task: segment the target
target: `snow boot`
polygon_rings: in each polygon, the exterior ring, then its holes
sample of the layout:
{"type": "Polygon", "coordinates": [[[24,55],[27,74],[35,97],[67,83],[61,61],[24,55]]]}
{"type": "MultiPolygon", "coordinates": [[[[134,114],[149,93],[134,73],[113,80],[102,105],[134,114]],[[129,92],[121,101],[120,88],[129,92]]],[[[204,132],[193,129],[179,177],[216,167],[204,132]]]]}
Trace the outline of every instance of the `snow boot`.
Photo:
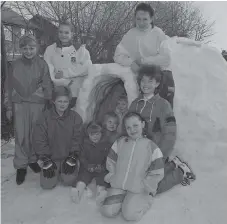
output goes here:
{"type": "Polygon", "coordinates": [[[178,167],[183,173],[183,177],[184,177],[183,181],[181,183],[183,186],[190,185],[190,182],[195,180],[196,178],[196,177],[192,170],[186,162],[181,163],[178,167]]]}
{"type": "Polygon", "coordinates": [[[38,163],[30,163],[29,166],[32,170],[34,173],[38,173],[41,172],[41,169],[38,163]]]}
{"type": "Polygon", "coordinates": [[[22,184],[25,180],[25,177],[27,173],[27,170],[25,169],[17,169],[16,177],[16,181],[17,185],[18,185],[22,184]]]}
{"type": "Polygon", "coordinates": [[[177,168],[183,163],[181,159],[177,156],[176,156],[171,160],[169,161],[173,163],[174,163],[175,167],[177,168]]]}

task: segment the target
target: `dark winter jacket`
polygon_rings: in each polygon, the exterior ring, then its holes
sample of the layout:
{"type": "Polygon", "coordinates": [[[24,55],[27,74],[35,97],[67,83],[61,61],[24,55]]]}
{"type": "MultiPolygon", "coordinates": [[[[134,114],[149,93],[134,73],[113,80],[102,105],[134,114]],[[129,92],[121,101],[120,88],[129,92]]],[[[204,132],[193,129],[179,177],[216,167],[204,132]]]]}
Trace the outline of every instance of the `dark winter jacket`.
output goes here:
{"type": "Polygon", "coordinates": [[[72,151],[79,155],[80,147],[79,147],[81,135],[81,129],[83,124],[82,119],[79,114],[74,111],[70,110],[65,111],[64,116],[59,116],[55,110],[55,107],[50,110],[44,112],[36,124],[33,134],[33,144],[35,151],[40,158],[44,155],[49,155],[54,160],[62,160],[66,158],[72,151]]]}
{"type": "Polygon", "coordinates": [[[102,140],[101,141],[97,143],[93,143],[88,137],[86,137],[81,144],[80,162],[82,167],[87,170],[89,166],[89,165],[93,165],[93,164],[105,166],[106,162],[106,159],[108,155],[111,145],[109,142],[102,140]]]}
{"type": "Polygon", "coordinates": [[[10,67],[8,76],[7,77],[5,85],[6,89],[6,95],[5,104],[8,109],[12,109],[12,102],[19,103],[23,102],[40,103],[44,103],[46,99],[51,99],[52,96],[53,84],[51,80],[47,63],[43,59],[36,55],[33,59],[27,59],[24,57],[20,58],[13,62],[12,66],[10,67]]]}
{"type": "Polygon", "coordinates": [[[161,150],[163,154],[164,160],[170,155],[173,150],[176,139],[176,122],[175,117],[173,111],[169,102],[164,99],[157,94],[149,100],[144,100],[143,96],[138,97],[137,99],[133,101],[129,109],[129,111],[138,113],[144,118],[147,123],[147,137],[154,141],[158,145],[161,150]]]}
{"type": "Polygon", "coordinates": [[[106,142],[107,141],[111,143],[111,145],[118,139],[120,135],[117,131],[116,129],[116,131],[112,131],[112,132],[105,129],[104,131],[103,138],[103,140],[104,138],[106,142]]]}

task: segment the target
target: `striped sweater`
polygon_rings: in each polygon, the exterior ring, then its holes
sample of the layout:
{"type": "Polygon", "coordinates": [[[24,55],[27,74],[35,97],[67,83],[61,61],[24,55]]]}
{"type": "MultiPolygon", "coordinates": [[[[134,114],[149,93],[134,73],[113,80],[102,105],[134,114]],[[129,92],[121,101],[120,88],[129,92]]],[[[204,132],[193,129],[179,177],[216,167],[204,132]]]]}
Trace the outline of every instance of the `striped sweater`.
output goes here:
{"type": "Polygon", "coordinates": [[[105,177],[105,181],[111,184],[111,187],[126,190],[135,193],[139,193],[146,192],[155,195],[157,190],[158,184],[164,176],[164,168],[163,157],[160,149],[150,140],[146,138],[139,138],[135,140],[128,137],[122,137],[114,143],[110,150],[107,160],[106,165],[109,172],[105,177]]]}

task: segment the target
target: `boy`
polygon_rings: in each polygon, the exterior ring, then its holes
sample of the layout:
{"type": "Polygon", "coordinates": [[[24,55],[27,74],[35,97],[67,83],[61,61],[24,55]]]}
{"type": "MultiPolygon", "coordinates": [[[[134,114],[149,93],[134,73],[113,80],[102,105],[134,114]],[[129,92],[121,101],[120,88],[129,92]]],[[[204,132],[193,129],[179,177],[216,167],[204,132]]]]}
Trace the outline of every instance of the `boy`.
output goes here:
{"type": "Polygon", "coordinates": [[[118,98],[117,105],[115,111],[115,112],[118,116],[119,120],[119,124],[117,130],[118,134],[121,134],[122,132],[122,121],[125,115],[128,111],[128,99],[126,95],[122,95],[118,98]]]}
{"type": "Polygon", "coordinates": [[[106,193],[105,188],[108,187],[108,184],[104,182],[104,177],[107,173],[106,166],[106,160],[109,150],[111,146],[109,142],[103,141],[102,137],[102,126],[94,122],[90,122],[92,123],[88,124],[87,131],[88,137],[85,137],[81,145],[80,164],[80,168],[78,177],[77,182],[72,189],[72,199],[78,204],[80,200],[87,185],[91,183],[91,181],[95,178],[97,186],[97,193],[96,198],[98,204],[99,200],[104,197],[106,193]]]}
{"type": "Polygon", "coordinates": [[[33,128],[40,114],[44,108],[46,102],[51,98],[53,86],[50,76],[48,66],[44,60],[37,55],[37,43],[35,37],[31,35],[25,35],[19,40],[19,45],[22,55],[22,57],[13,62],[6,80],[6,97],[5,102],[7,110],[7,116],[10,121],[14,113],[15,142],[15,154],[13,162],[14,166],[17,171],[16,176],[16,183],[19,185],[24,182],[27,172],[27,165],[36,173],[40,172],[40,168],[37,162],[37,157],[35,154],[32,143],[32,136],[33,128]]]}
{"type": "Polygon", "coordinates": [[[119,133],[117,132],[117,128],[119,125],[119,120],[118,115],[114,112],[109,112],[104,115],[104,120],[103,124],[104,130],[104,138],[112,144],[113,144],[118,137],[119,137],[119,133]]]}
{"type": "Polygon", "coordinates": [[[34,146],[36,152],[43,164],[42,169],[40,181],[41,187],[44,189],[52,189],[57,185],[59,177],[60,176],[64,184],[68,185],[72,185],[76,179],[78,171],[78,157],[80,148],[79,147],[80,140],[81,130],[83,124],[82,119],[79,114],[74,111],[70,110],[69,106],[71,98],[71,93],[68,87],[60,86],[55,88],[52,99],[53,101],[54,107],[42,114],[36,125],[33,136],[33,140],[34,146]]]}
{"type": "Polygon", "coordinates": [[[140,97],[133,101],[129,109],[130,112],[136,112],[140,114],[147,124],[147,137],[154,141],[158,145],[161,150],[163,154],[163,158],[165,163],[165,176],[159,185],[157,193],[160,193],[165,191],[180,183],[184,184],[190,182],[190,180],[194,180],[195,176],[190,168],[187,164],[183,162],[177,157],[170,161],[169,162],[169,157],[173,150],[176,139],[176,122],[174,114],[170,104],[168,101],[160,97],[157,90],[160,84],[161,76],[161,70],[159,66],[143,66],[139,71],[138,81],[142,94],[140,97]]]}

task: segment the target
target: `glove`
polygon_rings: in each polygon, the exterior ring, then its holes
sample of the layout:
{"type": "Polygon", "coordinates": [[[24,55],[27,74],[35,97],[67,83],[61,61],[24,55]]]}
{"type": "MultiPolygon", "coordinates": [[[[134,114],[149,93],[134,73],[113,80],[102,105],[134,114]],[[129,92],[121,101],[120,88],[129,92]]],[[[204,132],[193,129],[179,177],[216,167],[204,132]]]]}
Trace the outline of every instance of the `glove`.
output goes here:
{"type": "Polygon", "coordinates": [[[104,166],[100,164],[99,164],[97,165],[96,165],[94,173],[95,172],[99,173],[102,172],[104,170],[104,166]]]}
{"type": "Polygon", "coordinates": [[[64,174],[68,175],[74,173],[77,167],[77,162],[78,158],[75,154],[73,155],[73,154],[71,155],[65,159],[65,160],[62,167],[63,171],[64,174]]]}
{"type": "Polygon", "coordinates": [[[44,160],[43,163],[43,168],[42,166],[43,171],[43,175],[44,177],[49,179],[54,177],[55,175],[55,171],[57,168],[56,164],[50,159],[48,158],[44,160]]]}
{"type": "Polygon", "coordinates": [[[96,164],[89,164],[88,167],[88,171],[92,173],[95,172],[96,166],[96,164]]]}

